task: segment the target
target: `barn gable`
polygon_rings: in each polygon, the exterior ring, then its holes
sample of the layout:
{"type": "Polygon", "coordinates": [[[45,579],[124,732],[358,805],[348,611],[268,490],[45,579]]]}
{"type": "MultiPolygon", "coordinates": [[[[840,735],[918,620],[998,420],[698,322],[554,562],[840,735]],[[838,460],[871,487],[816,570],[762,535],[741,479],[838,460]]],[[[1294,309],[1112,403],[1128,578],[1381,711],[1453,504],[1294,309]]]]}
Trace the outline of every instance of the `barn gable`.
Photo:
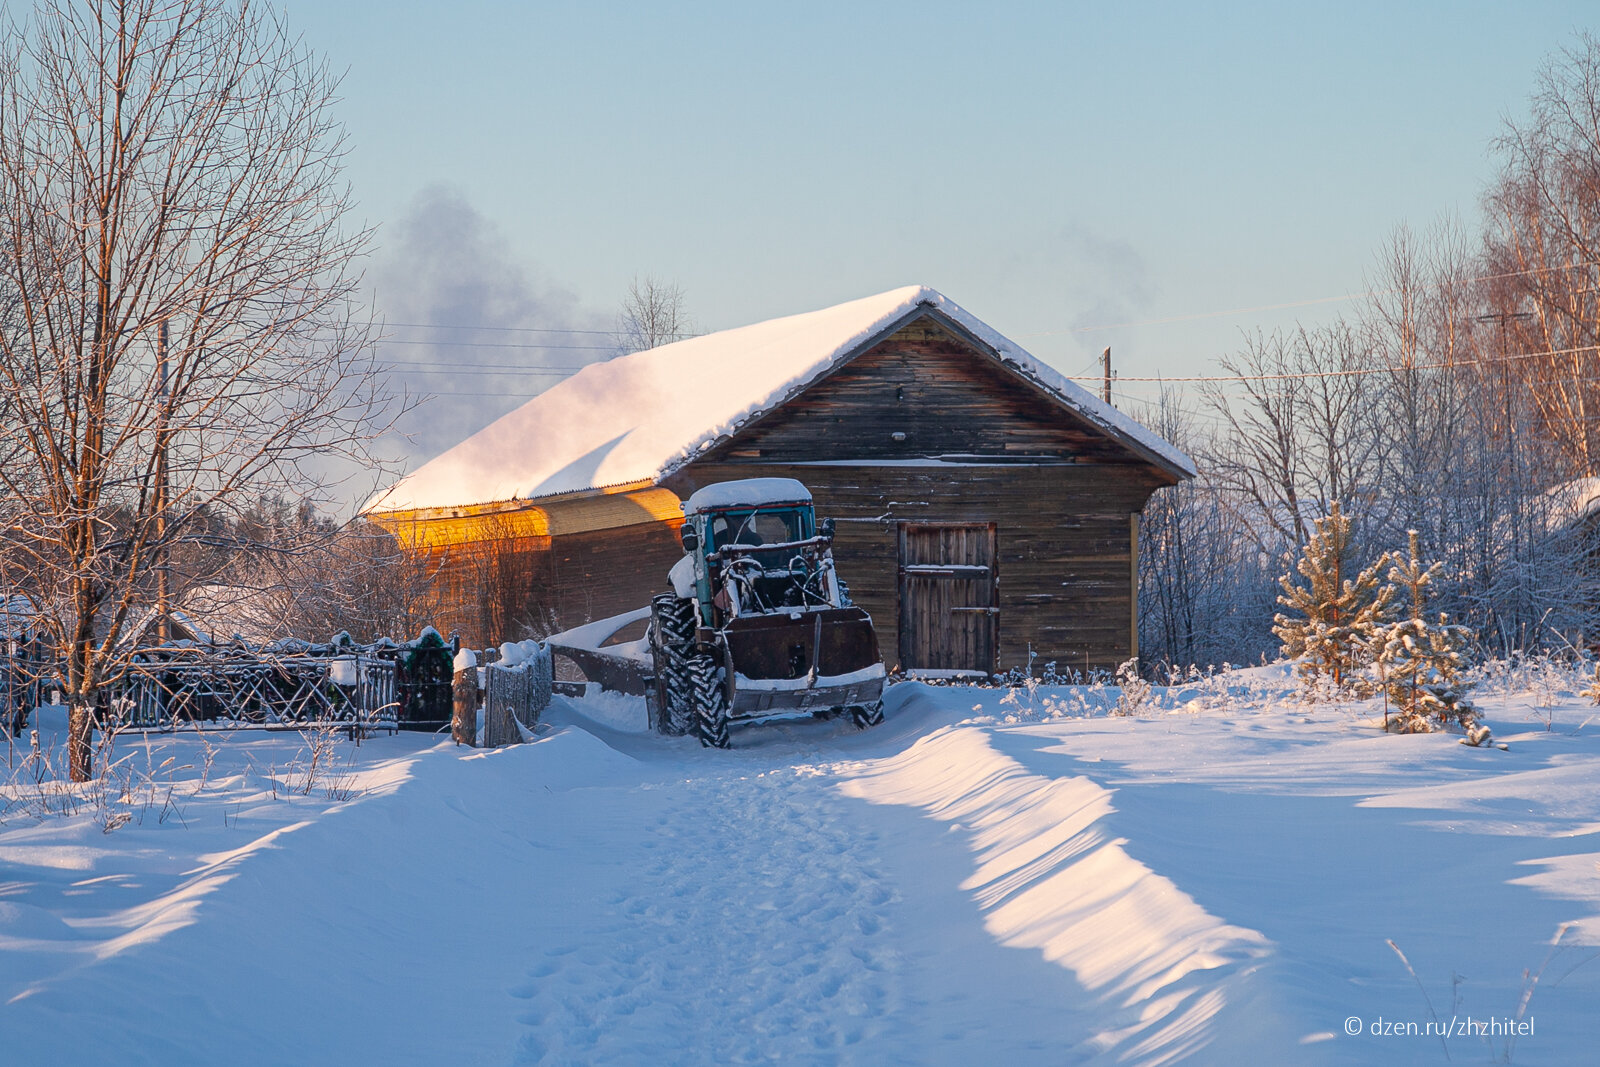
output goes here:
{"type": "MultiPolygon", "coordinates": [[[[1111,434],[1034,380],[1008,368],[980,342],[936,310],[924,308],[779,405],[734,430],[727,439],[698,456],[693,462],[805,463],[825,453],[836,463],[994,460],[1021,463],[1149,463],[1148,451],[1111,434]]],[[[1168,485],[1178,479],[1169,463],[1159,467],[1168,485]]]]}

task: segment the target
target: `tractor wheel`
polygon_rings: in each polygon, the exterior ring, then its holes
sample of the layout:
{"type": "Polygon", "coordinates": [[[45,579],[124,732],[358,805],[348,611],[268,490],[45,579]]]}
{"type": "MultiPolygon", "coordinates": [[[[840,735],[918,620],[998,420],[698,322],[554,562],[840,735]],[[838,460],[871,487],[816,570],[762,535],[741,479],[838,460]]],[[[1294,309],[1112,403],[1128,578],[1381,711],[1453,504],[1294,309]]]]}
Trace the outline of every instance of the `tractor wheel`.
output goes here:
{"type": "Polygon", "coordinates": [[[697,733],[703,746],[725,749],[731,746],[728,723],[728,708],[715,660],[709,652],[703,650],[696,653],[688,662],[688,671],[694,691],[697,733]]]}
{"type": "Polygon", "coordinates": [[[881,724],[883,720],[883,708],[881,700],[865,705],[855,705],[850,708],[852,720],[857,728],[863,730],[881,724]]]}
{"type": "Polygon", "coordinates": [[[656,715],[655,727],[660,733],[680,736],[690,730],[694,718],[693,690],[689,676],[688,659],[691,654],[694,626],[693,603],[667,593],[652,599],[651,650],[655,675],[656,715]]]}

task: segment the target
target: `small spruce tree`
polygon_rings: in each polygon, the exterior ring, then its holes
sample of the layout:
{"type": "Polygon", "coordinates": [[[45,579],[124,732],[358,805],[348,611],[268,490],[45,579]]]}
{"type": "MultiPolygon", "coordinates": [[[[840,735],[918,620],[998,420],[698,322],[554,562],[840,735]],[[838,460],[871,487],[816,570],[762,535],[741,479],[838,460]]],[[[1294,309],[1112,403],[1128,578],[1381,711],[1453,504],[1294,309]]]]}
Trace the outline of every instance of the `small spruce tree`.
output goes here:
{"type": "Polygon", "coordinates": [[[1476,637],[1470,627],[1451,623],[1443,611],[1431,620],[1426,609],[1434,581],[1443,568],[1443,563],[1425,564],[1420,558],[1417,531],[1409,531],[1408,552],[1391,554],[1390,580],[1404,597],[1404,616],[1381,628],[1373,640],[1374,667],[1395,710],[1393,720],[1385,709],[1385,728],[1401,733],[1427,732],[1439,725],[1457,725],[1464,729],[1471,744],[1480,745],[1489,740],[1489,728],[1477,724],[1476,711],[1464,695],[1469,687],[1461,677],[1466,664],[1464,651],[1476,637]]]}
{"type": "Polygon", "coordinates": [[[1360,684],[1359,670],[1370,662],[1374,636],[1393,616],[1394,589],[1378,580],[1387,556],[1358,571],[1349,559],[1351,524],[1335,502],[1328,517],[1319,519],[1296,567],[1306,584],[1298,586],[1287,573],[1279,578],[1283,593],[1278,602],[1299,617],[1276,614],[1273,630],[1282,642],[1283,655],[1299,660],[1299,671],[1309,690],[1326,680],[1337,690],[1360,684]]]}

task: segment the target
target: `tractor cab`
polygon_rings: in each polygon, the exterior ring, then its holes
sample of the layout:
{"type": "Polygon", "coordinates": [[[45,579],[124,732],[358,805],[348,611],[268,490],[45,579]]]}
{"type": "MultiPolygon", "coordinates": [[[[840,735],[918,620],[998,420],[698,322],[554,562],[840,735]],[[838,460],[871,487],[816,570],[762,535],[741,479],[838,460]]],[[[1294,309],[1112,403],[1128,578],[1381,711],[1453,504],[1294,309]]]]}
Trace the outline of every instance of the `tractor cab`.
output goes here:
{"type": "Polygon", "coordinates": [[[684,505],[685,521],[681,534],[686,555],[671,575],[678,596],[695,599],[700,609],[701,625],[716,626],[733,617],[784,610],[839,606],[839,592],[830,554],[832,526],[825,522],[819,534],[810,492],[794,479],[761,478],[711,485],[694,493],[684,505]]]}

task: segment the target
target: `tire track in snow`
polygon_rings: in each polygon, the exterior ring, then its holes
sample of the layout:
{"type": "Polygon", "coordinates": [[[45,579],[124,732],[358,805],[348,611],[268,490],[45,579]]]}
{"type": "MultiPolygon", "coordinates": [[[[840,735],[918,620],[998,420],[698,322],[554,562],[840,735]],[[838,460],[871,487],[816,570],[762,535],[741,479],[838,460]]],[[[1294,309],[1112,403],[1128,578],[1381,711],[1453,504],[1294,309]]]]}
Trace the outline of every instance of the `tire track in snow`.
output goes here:
{"type": "Polygon", "coordinates": [[[978,868],[961,886],[976,898],[990,933],[1004,945],[1041,950],[1045,958],[1071,970],[1081,984],[1112,1007],[1105,1026],[1087,1040],[1081,1051],[1149,1064],[1175,1062],[1210,1044],[1229,989],[1271,951],[1270,941],[1256,931],[1227,924],[1208,913],[1171,882],[1132,858],[1100,823],[1113,809],[1110,792],[1083,777],[1055,779],[1028,773],[1020,764],[995,750],[982,730],[947,726],[890,758],[835,766],[843,793],[876,803],[914,806],[969,832],[978,868]]]}
{"type": "Polygon", "coordinates": [[[517,1057],[524,1063],[657,1062],[837,1062],[885,1032],[900,997],[900,958],[886,914],[897,897],[875,857],[876,833],[861,831],[848,817],[849,803],[814,779],[802,782],[791,769],[761,773],[735,765],[718,774],[640,791],[650,829],[639,854],[647,858],[600,902],[605,918],[552,945],[512,994],[528,1002],[518,1020],[527,1027],[517,1057]]]}

